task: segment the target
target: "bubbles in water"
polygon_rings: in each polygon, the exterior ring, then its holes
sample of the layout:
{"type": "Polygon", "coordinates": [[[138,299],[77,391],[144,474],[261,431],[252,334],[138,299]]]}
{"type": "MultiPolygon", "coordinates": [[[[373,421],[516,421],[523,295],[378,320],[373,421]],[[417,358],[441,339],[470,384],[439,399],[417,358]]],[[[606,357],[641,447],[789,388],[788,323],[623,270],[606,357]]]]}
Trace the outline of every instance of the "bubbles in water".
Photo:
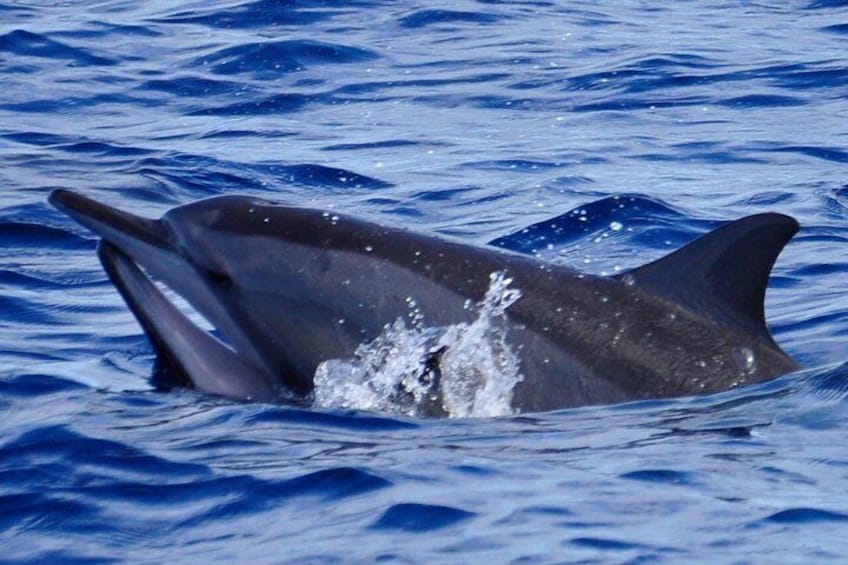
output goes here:
{"type": "Polygon", "coordinates": [[[511,402],[515,385],[522,380],[519,360],[508,344],[505,311],[521,297],[520,290],[508,288],[512,280],[500,273],[490,275],[490,286],[484,298],[476,305],[468,301],[466,308],[475,312],[475,319],[469,323],[460,323],[442,328],[428,327],[414,300],[409,298],[410,315],[387,325],[377,338],[358,347],[352,359],[330,360],[319,365],[314,378],[314,401],[317,406],[328,408],[348,408],[397,413],[413,416],[484,417],[512,414],[511,402]]]}

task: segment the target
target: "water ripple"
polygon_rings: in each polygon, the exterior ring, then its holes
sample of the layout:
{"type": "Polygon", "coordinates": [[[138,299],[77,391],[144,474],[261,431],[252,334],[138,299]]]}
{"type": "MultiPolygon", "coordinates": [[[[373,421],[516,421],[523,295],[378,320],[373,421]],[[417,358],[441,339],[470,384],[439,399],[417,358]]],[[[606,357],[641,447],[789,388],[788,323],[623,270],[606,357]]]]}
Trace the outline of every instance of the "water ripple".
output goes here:
{"type": "Polygon", "coordinates": [[[818,522],[843,522],[848,521],[848,514],[838,512],[834,512],[813,508],[808,508],[800,507],[779,511],[765,518],[763,521],[782,524],[806,524],[818,522]]]}
{"type": "Polygon", "coordinates": [[[240,45],[219,50],[198,59],[195,64],[209,68],[212,72],[220,74],[236,74],[247,73],[258,79],[272,79],[283,73],[304,69],[314,64],[319,65],[331,63],[336,64],[347,64],[372,60],[377,58],[377,54],[369,50],[342,45],[310,40],[291,40],[240,45]]]}
{"type": "Polygon", "coordinates": [[[258,28],[296,24],[303,25],[313,24],[332,17],[343,10],[328,7],[323,2],[295,1],[279,2],[275,0],[259,0],[223,8],[219,6],[203,9],[186,10],[153,19],[154,22],[170,24],[196,24],[225,29],[258,28]]]}
{"type": "Polygon", "coordinates": [[[273,114],[283,114],[297,111],[313,101],[313,96],[297,93],[282,93],[270,96],[255,98],[251,100],[195,110],[189,115],[232,116],[243,116],[273,114]]]}
{"type": "Polygon", "coordinates": [[[61,43],[51,39],[46,36],[19,29],[0,36],[0,52],[12,53],[20,56],[50,59],[61,59],[69,61],[73,64],[84,66],[106,66],[118,64],[115,60],[91,54],[85,50],[61,43]]]}
{"type": "Polygon", "coordinates": [[[660,201],[640,195],[622,195],[602,199],[577,208],[554,218],[525,227],[515,233],[500,237],[490,242],[491,245],[529,254],[537,254],[548,248],[563,245],[572,241],[585,238],[602,231],[621,229],[626,225],[632,229],[649,227],[655,230],[662,219],[670,224],[680,219],[682,214],[660,201]]]}
{"type": "Polygon", "coordinates": [[[461,509],[448,506],[419,504],[415,503],[395,504],[387,509],[375,523],[373,527],[377,529],[388,530],[400,530],[410,532],[424,532],[442,529],[472,518],[476,514],[461,509]]]}
{"type": "Polygon", "coordinates": [[[500,18],[494,14],[482,12],[469,12],[453,10],[435,9],[420,9],[399,19],[398,22],[404,28],[416,29],[434,25],[459,23],[466,24],[490,24],[498,22],[500,18]]]}
{"type": "Polygon", "coordinates": [[[337,413],[333,412],[286,410],[275,409],[261,412],[249,418],[250,423],[282,423],[325,427],[326,426],[362,431],[386,431],[410,429],[414,429],[419,426],[412,422],[386,417],[337,413]]]}

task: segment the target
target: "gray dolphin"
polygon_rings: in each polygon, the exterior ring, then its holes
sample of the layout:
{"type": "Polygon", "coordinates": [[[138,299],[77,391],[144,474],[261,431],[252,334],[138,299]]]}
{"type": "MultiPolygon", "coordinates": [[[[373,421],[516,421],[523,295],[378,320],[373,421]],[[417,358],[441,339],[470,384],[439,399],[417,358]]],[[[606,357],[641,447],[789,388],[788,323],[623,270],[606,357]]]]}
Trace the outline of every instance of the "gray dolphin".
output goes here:
{"type": "Polygon", "coordinates": [[[253,197],[221,196],[174,208],[158,220],[140,218],[67,190],[55,190],[49,201],[101,237],[100,258],[107,272],[139,320],[161,357],[182,373],[199,390],[240,399],[306,398],[312,390],[315,368],[325,359],[350,358],[358,345],[378,337],[385,325],[409,314],[409,299],[413,299],[428,325],[443,326],[470,321],[474,313],[465,308],[467,300],[481,301],[495,272],[506,273],[523,295],[508,309],[509,339],[519,354],[524,380],[515,387],[512,407],[521,411],[541,411],[567,407],[713,392],[773,378],[800,368],[772,339],[765,322],[763,303],[769,273],[779,253],[799,228],[795,219],[779,214],[757,214],[726,224],[665,257],[616,277],[590,276],[519,254],[364,221],[332,212],[282,205],[253,197]],[[184,298],[216,328],[219,339],[195,326],[166,299],[148,277],[161,281],[184,298]]]}

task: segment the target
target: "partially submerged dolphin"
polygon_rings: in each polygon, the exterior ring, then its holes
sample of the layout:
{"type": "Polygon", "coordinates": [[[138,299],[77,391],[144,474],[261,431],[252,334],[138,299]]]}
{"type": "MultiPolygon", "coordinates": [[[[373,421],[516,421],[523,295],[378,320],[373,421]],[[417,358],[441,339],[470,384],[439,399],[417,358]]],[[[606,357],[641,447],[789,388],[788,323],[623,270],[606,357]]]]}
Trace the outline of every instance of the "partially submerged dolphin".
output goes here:
{"type": "Polygon", "coordinates": [[[763,304],[768,276],[780,251],[799,228],[795,219],[779,214],[758,214],[729,223],[661,259],[615,277],[590,276],[519,254],[364,221],[332,212],[287,206],[252,197],[222,196],[174,208],[158,220],[144,219],[66,190],[56,190],[49,196],[52,203],[102,238],[99,254],[106,271],[139,320],[161,358],[198,390],[240,399],[270,400],[306,398],[312,392],[315,369],[324,360],[352,357],[357,346],[378,336],[386,325],[408,315],[412,299],[429,326],[444,326],[470,321],[467,300],[480,301],[488,289],[491,273],[505,273],[522,295],[507,311],[508,336],[521,360],[522,381],[515,386],[512,408],[529,411],[713,392],[773,378],[800,368],[772,339],[765,322],[763,304]],[[161,281],[184,298],[216,328],[219,339],[196,326],[167,299],[148,277],[161,281]]]}

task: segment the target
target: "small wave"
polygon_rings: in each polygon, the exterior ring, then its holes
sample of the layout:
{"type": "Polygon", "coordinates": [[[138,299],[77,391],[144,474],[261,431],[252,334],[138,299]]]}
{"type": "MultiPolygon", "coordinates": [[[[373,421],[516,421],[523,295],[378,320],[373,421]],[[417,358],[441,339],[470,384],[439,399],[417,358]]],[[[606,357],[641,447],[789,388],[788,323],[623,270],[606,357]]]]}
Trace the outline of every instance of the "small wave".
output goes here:
{"type": "Polygon", "coordinates": [[[783,152],[796,153],[818,159],[840,163],[848,163],[848,152],[842,148],[837,147],[801,145],[774,146],[769,151],[778,152],[783,152]]]}
{"type": "Polygon", "coordinates": [[[373,60],[379,56],[375,53],[365,49],[338,44],[307,40],[291,40],[285,41],[247,44],[226,48],[200,58],[195,64],[207,67],[214,73],[225,74],[235,74],[248,73],[257,78],[276,78],[281,74],[306,68],[311,65],[343,64],[373,60]]]}
{"type": "Polygon", "coordinates": [[[378,97],[374,94],[389,89],[399,97],[404,96],[413,101],[430,104],[440,107],[456,107],[464,104],[464,101],[473,102],[483,107],[506,107],[518,102],[506,97],[494,98],[491,94],[486,96],[470,96],[465,98],[456,93],[455,89],[449,94],[430,95],[421,93],[441,87],[493,83],[507,76],[503,73],[479,72],[477,65],[461,69],[454,75],[447,78],[427,78],[407,79],[379,82],[363,82],[344,85],[332,91],[328,102],[349,101],[355,100],[372,103],[393,100],[390,96],[378,97]],[[360,98],[354,97],[361,94],[360,98]]]}
{"type": "Polygon", "coordinates": [[[848,521],[848,514],[824,510],[815,508],[800,507],[779,511],[767,517],[762,521],[783,524],[806,524],[818,522],[844,522],[848,521]]]}
{"type": "Polygon", "coordinates": [[[375,523],[372,528],[384,530],[400,530],[410,532],[423,532],[436,530],[451,526],[474,517],[475,513],[449,506],[408,503],[394,505],[387,509],[375,523]]]}
{"type": "Polygon", "coordinates": [[[718,62],[701,56],[684,53],[669,53],[662,56],[652,56],[630,61],[608,69],[572,75],[566,79],[566,90],[575,92],[596,91],[618,91],[628,93],[638,93],[704,83],[714,79],[704,73],[719,66],[718,62]]]}
{"type": "Polygon", "coordinates": [[[343,151],[364,150],[383,149],[418,145],[419,143],[414,141],[401,139],[386,140],[358,143],[343,143],[326,146],[321,149],[324,151],[343,151]]]}
{"type": "Polygon", "coordinates": [[[782,107],[801,106],[807,103],[798,97],[776,95],[756,94],[750,94],[748,95],[730,98],[718,101],[717,104],[733,108],[741,108],[746,109],[762,107],[782,107]]]}
{"type": "Polygon", "coordinates": [[[533,172],[543,170],[557,169],[561,167],[561,163],[538,160],[515,159],[505,159],[507,160],[487,161],[483,161],[474,163],[474,167],[482,169],[486,169],[506,171],[529,172],[533,172]]]}
{"type": "Polygon", "coordinates": [[[680,485],[687,485],[693,482],[692,473],[666,469],[646,469],[620,474],[620,478],[645,482],[680,485]]]}
{"type": "Polygon", "coordinates": [[[93,246],[90,240],[79,236],[64,229],[56,228],[46,225],[21,222],[0,222],[0,241],[5,248],[15,246],[24,248],[39,247],[49,247],[61,249],[76,249],[89,248],[93,246]]]}
{"type": "Polygon", "coordinates": [[[642,544],[627,542],[619,540],[607,538],[587,537],[578,537],[570,540],[570,543],[576,545],[602,551],[623,551],[639,549],[646,549],[649,547],[642,544]]]}
{"type": "Polygon", "coordinates": [[[110,66],[118,63],[111,59],[94,55],[82,49],[70,46],[41,35],[19,29],[0,36],[0,52],[6,52],[21,56],[51,59],[67,60],[77,65],[84,66],[110,66]]]}
{"type": "Polygon", "coordinates": [[[841,34],[848,34],[848,24],[836,24],[834,25],[826,26],[820,29],[827,32],[841,34]]]}
{"type": "MultiPolygon", "coordinates": [[[[101,472],[108,471],[115,477],[126,476],[128,472],[137,480],[144,476],[156,479],[164,475],[171,477],[196,478],[198,474],[206,474],[207,468],[203,465],[173,462],[150,454],[121,442],[91,437],[64,425],[49,425],[28,430],[0,447],[3,461],[29,462],[34,468],[56,464],[66,471],[60,475],[72,480],[82,474],[73,470],[95,467],[101,472]]],[[[30,486],[46,486],[50,488],[65,486],[62,482],[55,483],[51,474],[34,476],[30,486]]]]}
{"type": "Polygon", "coordinates": [[[641,225],[648,221],[656,222],[662,219],[675,221],[683,217],[681,213],[659,200],[639,195],[617,195],[598,200],[551,219],[534,224],[509,235],[503,236],[491,241],[490,245],[528,254],[538,254],[546,250],[577,240],[585,240],[588,235],[598,232],[618,232],[626,227],[632,229],[634,225],[641,225]]]}
{"type": "Polygon", "coordinates": [[[818,89],[829,88],[843,89],[848,78],[848,70],[843,66],[824,63],[818,63],[788,65],[761,69],[754,73],[760,75],[758,78],[766,79],[772,84],[794,90],[803,90],[816,89],[820,97],[824,91],[818,89]]]}
{"type": "Polygon", "coordinates": [[[482,12],[471,12],[451,10],[435,9],[421,9],[401,18],[399,22],[402,28],[417,29],[434,25],[463,23],[472,24],[490,24],[498,22],[500,18],[494,14],[482,12]]]}
{"type": "Polygon", "coordinates": [[[95,522],[97,517],[97,511],[96,506],[69,499],[60,495],[51,496],[40,493],[29,492],[21,494],[9,494],[0,496],[0,531],[15,529],[19,532],[42,529],[52,531],[74,531],[80,523],[95,522]]]}
{"type": "Polygon", "coordinates": [[[250,116],[272,114],[282,114],[296,111],[313,101],[313,97],[298,93],[282,93],[266,97],[261,97],[246,101],[218,106],[208,107],[192,111],[189,115],[237,116],[250,116]]]}
{"type": "Polygon", "coordinates": [[[476,192],[478,189],[474,187],[458,187],[436,190],[427,190],[416,193],[412,196],[414,199],[426,202],[437,202],[458,200],[458,197],[467,194],[476,192]]]}
{"type": "Polygon", "coordinates": [[[263,187],[262,178],[271,175],[259,166],[246,165],[195,154],[176,153],[136,159],[120,171],[125,174],[136,175],[151,180],[157,185],[156,191],[145,195],[147,200],[173,204],[184,203],[186,199],[207,196],[235,190],[258,190],[263,187]]]}
{"type": "Polygon", "coordinates": [[[58,145],[64,143],[71,143],[75,139],[68,136],[64,136],[52,133],[28,131],[23,132],[17,132],[4,134],[0,137],[12,141],[25,144],[39,146],[45,146],[58,145]]]}
{"type": "Polygon", "coordinates": [[[832,368],[815,370],[809,373],[803,381],[809,388],[807,389],[810,395],[820,400],[843,402],[848,398],[848,363],[844,363],[832,368]]]}
{"type": "Polygon", "coordinates": [[[89,154],[100,157],[128,157],[152,154],[152,151],[141,148],[121,145],[99,141],[87,140],[78,140],[70,142],[57,142],[53,144],[49,144],[50,148],[59,151],[76,154],[89,154]]]}
{"type": "Polygon", "coordinates": [[[571,109],[575,112],[583,112],[628,111],[645,110],[668,109],[691,106],[703,106],[711,103],[711,99],[701,96],[683,96],[675,97],[668,93],[664,96],[655,98],[641,97],[615,97],[600,101],[574,105],[571,109]]]}
{"type": "Polygon", "coordinates": [[[340,428],[357,432],[368,431],[390,431],[412,429],[416,429],[420,426],[413,422],[388,417],[376,416],[372,414],[327,412],[316,410],[301,410],[275,407],[261,412],[247,418],[247,423],[254,424],[273,423],[300,426],[313,426],[319,428],[340,428]]]}
{"type": "MultiPolygon", "coordinates": [[[[215,28],[232,29],[246,29],[290,25],[304,25],[316,23],[342,13],[341,9],[328,7],[324,2],[292,1],[281,2],[277,0],[260,0],[226,8],[212,6],[206,9],[185,10],[176,13],[155,18],[153,22],[171,24],[197,24],[215,28]]],[[[345,6],[350,6],[354,2],[346,2],[345,6]]]]}
{"type": "Polygon", "coordinates": [[[293,183],[316,187],[339,188],[356,188],[377,189],[390,188],[391,184],[376,178],[337,168],[314,164],[300,164],[294,165],[279,166],[278,170],[281,180],[293,183]]]}
{"type": "Polygon", "coordinates": [[[848,6],[848,0],[814,0],[807,5],[807,9],[812,10],[818,9],[837,8],[844,7],[848,6]]]}
{"type": "Polygon", "coordinates": [[[136,160],[121,172],[139,175],[155,181],[163,188],[167,188],[171,194],[193,196],[215,194],[236,190],[266,190],[270,183],[283,183],[316,188],[339,189],[367,189],[376,190],[391,187],[390,183],[377,178],[344,169],[309,163],[283,164],[247,164],[190,154],[175,154],[165,156],[147,157],[136,160]]]}
{"type": "Polygon", "coordinates": [[[17,397],[26,398],[42,396],[74,390],[85,390],[85,386],[77,382],[51,375],[33,374],[17,374],[11,378],[0,379],[0,396],[7,398],[17,397]]]}
{"type": "Polygon", "coordinates": [[[154,37],[159,37],[163,35],[160,31],[144,25],[120,24],[104,21],[92,21],[88,23],[91,27],[76,29],[63,30],[54,34],[57,36],[82,38],[97,39],[101,39],[106,38],[112,35],[121,36],[136,36],[149,38],[154,37]]]}
{"type": "MultiPolygon", "coordinates": [[[[221,501],[211,508],[195,514],[181,523],[180,527],[199,525],[214,521],[229,520],[238,515],[251,515],[283,503],[287,500],[295,497],[310,496],[333,502],[392,486],[391,482],[381,477],[353,467],[337,467],[313,472],[283,480],[262,480],[246,475],[213,479],[210,483],[205,485],[194,482],[192,488],[200,488],[200,495],[221,501]]],[[[145,498],[146,504],[158,504],[155,489],[151,489],[145,498]]]]}
{"type": "Polygon", "coordinates": [[[190,75],[185,76],[177,76],[166,79],[157,79],[144,82],[138,89],[143,90],[163,92],[186,98],[200,98],[212,95],[217,95],[240,92],[245,90],[245,85],[239,82],[216,80],[190,75]]]}
{"type": "Polygon", "coordinates": [[[118,93],[112,93],[89,96],[71,96],[59,98],[29,100],[24,102],[11,103],[0,105],[1,109],[17,112],[29,112],[39,114],[54,113],[67,113],[71,110],[112,104],[119,105],[144,107],[145,101],[141,99],[118,93]]]}

